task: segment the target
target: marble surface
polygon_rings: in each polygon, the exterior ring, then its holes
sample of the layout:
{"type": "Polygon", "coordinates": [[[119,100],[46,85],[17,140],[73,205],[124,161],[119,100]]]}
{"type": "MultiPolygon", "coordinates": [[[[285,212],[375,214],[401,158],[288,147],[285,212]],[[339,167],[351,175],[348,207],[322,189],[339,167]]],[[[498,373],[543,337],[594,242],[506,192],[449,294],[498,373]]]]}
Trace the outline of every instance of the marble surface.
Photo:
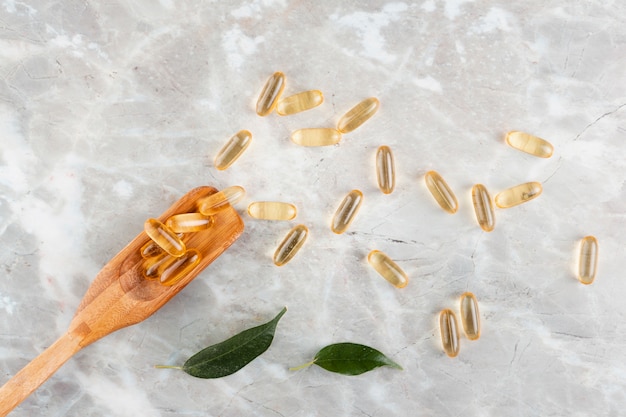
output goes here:
{"type": "Polygon", "coordinates": [[[10,415],[15,416],[395,416],[406,415],[441,416],[618,416],[626,402],[626,315],[625,294],[626,158],[626,6],[620,1],[505,1],[459,0],[391,2],[253,0],[248,2],[115,0],[106,2],[3,0],[0,11],[0,383],[7,380],[65,331],[86,289],[100,268],[142,229],[144,219],[158,215],[186,191],[198,185],[244,185],[248,195],[238,206],[247,227],[242,237],[188,287],[146,322],[117,332],[78,353],[10,415]],[[280,323],[271,349],[238,373],[218,380],[197,380],[179,371],[153,369],[154,364],[179,364],[198,350],[271,318],[285,305],[290,309],[280,323]],[[313,367],[295,373],[287,369],[307,361],[324,345],[345,340],[381,349],[405,369],[381,369],[356,377],[341,376],[313,367]],[[487,234],[476,225],[470,199],[471,185],[483,182],[493,193],[526,181],[541,181],[545,191],[536,201],[498,212],[496,230],[487,234]],[[462,337],[460,356],[451,360],[442,351],[436,315],[443,307],[458,310],[458,297],[466,290],[477,294],[484,333],[477,342],[462,337]],[[302,148],[288,141],[290,131],[305,127],[332,127],[351,106],[370,95],[380,98],[382,108],[372,119],[331,148],[302,148]],[[286,94],[317,88],[326,95],[323,106],[299,115],[258,117],[253,108],[264,81],[277,69],[287,74],[286,94]],[[585,287],[575,279],[578,240],[591,233],[600,241],[600,263],[597,281],[585,287]],[[337,236],[329,230],[330,217],[345,194],[354,187],[364,191],[364,205],[347,233],[337,236]],[[411,276],[405,289],[392,288],[367,265],[366,254],[374,248],[388,253],[411,276]],[[507,147],[503,137],[508,130],[522,130],[549,139],[556,148],[551,159],[539,159],[507,147]],[[275,199],[297,204],[299,217],[289,222],[254,221],[245,212],[248,202],[275,199]],[[253,132],[253,144],[229,170],[217,172],[211,160],[225,141],[240,128],[253,132]],[[307,224],[311,236],[293,261],[279,269],[270,260],[275,247],[292,225],[307,224]],[[374,159],[377,146],[385,144],[394,150],[398,177],[395,193],[384,196],[376,187],[374,159]],[[439,209],[424,185],[423,174],[436,169],[458,195],[460,211],[452,216],[439,209]]]}

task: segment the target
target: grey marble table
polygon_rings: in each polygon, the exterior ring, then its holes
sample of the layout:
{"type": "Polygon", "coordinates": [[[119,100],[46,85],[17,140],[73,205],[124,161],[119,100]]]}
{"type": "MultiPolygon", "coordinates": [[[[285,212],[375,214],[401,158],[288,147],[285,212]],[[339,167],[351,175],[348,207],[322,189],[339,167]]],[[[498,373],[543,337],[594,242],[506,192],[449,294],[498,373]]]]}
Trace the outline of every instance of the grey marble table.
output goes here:
{"type": "Polygon", "coordinates": [[[626,402],[625,228],[626,224],[626,5],[617,1],[444,1],[390,2],[256,0],[247,2],[181,1],[6,1],[0,5],[0,381],[4,382],[63,333],[93,277],[107,261],[141,230],[144,219],[156,216],[188,190],[199,185],[246,187],[246,198],[237,205],[247,228],[240,239],[169,304],[142,324],[119,331],[80,352],[10,415],[19,416],[459,416],[618,416],[626,402]],[[198,380],[179,371],[154,369],[153,364],[179,364],[198,350],[272,317],[284,306],[289,306],[270,349],[238,373],[218,380],[198,380]],[[323,346],[343,340],[366,344],[381,350],[403,366],[403,371],[384,368],[356,377],[331,374],[315,366],[295,373],[287,368],[306,362],[323,346]],[[526,181],[541,181],[544,194],[529,203],[497,212],[496,230],[486,234],[476,224],[470,198],[472,184],[483,183],[494,193],[526,181]],[[371,95],[380,98],[381,111],[335,146],[306,149],[289,142],[290,131],[305,127],[332,127],[350,106],[371,95]],[[458,309],[458,296],[471,290],[480,302],[483,335],[475,342],[462,337],[460,355],[450,359],[442,352],[437,317],[442,308],[458,309]],[[253,108],[264,81],[276,70],[288,76],[285,95],[316,88],[325,94],[324,105],[299,115],[258,117],[253,108]],[[575,278],[578,240],[591,233],[600,241],[599,276],[591,286],[582,286],[575,278]],[[401,290],[389,285],[370,268],[365,258],[372,248],[386,252],[409,274],[410,284],[401,290]],[[364,193],[364,205],[347,233],[336,235],[329,230],[330,218],[344,195],[355,187],[364,193]],[[272,252],[287,231],[299,222],[310,227],[310,236],[299,254],[283,268],[272,265],[272,252]],[[289,222],[257,221],[246,215],[247,203],[258,200],[288,201],[298,206],[298,218],[289,222]],[[540,135],[555,145],[555,155],[545,160],[513,150],[503,142],[509,129],[540,135]],[[253,144],[230,169],[217,172],[212,159],[223,143],[241,128],[253,132],[253,144]],[[440,172],[458,196],[460,208],[454,216],[441,211],[427,191],[422,176],[431,169],[440,172]],[[380,144],[395,151],[397,190],[386,196],[377,189],[373,159],[380,144]]]}

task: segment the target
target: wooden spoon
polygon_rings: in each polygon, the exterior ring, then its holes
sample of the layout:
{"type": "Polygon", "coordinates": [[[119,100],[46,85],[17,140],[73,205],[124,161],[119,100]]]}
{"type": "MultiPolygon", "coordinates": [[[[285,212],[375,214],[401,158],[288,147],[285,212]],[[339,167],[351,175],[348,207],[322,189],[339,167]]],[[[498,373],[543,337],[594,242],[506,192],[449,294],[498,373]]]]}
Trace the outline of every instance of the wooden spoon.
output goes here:
{"type": "MultiPolygon", "coordinates": [[[[180,291],[237,239],[243,231],[244,225],[238,213],[230,206],[214,215],[214,223],[208,230],[184,235],[183,239],[189,249],[195,248],[202,255],[198,265],[174,285],[168,286],[160,284],[158,280],[145,279],[142,272],[143,259],[139,249],[150,240],[143,231],[104,266],[88,289],[73,318],[66,333],[28,364],[0,388],[0,416],[5,416],[44,382],[73,355],[86,346],[118,329],[143,321],[155,312],[180,291]]],[[[196,211],[196,200],[217,192],[215,188],[204,186],[190,191],[158,218],[164,223],[171,215],[196,211]]]]}

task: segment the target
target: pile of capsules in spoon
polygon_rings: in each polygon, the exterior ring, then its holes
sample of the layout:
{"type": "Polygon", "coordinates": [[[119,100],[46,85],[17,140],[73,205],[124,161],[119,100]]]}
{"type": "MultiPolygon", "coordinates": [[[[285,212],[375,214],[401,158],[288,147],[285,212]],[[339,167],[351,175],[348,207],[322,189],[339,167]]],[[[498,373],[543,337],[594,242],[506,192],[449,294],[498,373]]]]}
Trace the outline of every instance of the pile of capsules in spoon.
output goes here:
{"type": "Polygon", "coordinates": [[[244,197],[245,192],[243,188],[235,186],[200,199],[196,202],[197,212],[179,214],[169,217],[164,224],[157,219],[149,218],[144,224],[144,231],[151,239],[140,250],[141,255],[144,259],[142,266],[142,272],[145,279],[157,280],[164,285],[170,286],[181,280],[185,275],[196,267],[202,258],[199,251],[193,248],[187,248],[182,238],[183,234],[205,231],[213,225],[214,220],[213,215],[244,197]]]}
{"type": "MultiPolygon", "coordinates": [[[[144,259],[144,275],[149,279],[158,279],[163,285],[172,285],[199,263],[200,255],[196,250],[185,247],[180,234],[200,231],[212,226],[211,214],[242,199],[245,192],[242,187],[232,186],[201,200],[198,205],[198,212],[173,216],[163,224],[152,218],[145,222],[145,230],[152,240],[141,249],[144,259]]],[[[336,145],[344,135],[352,132],[376,114],[380,106],[378,98],[369,97],[356,104],[341,117],[335,127],[305,128],[293,131],[289,139],[297,145],[311,147],[336,145]]],[[[476,184],[472,187],[471,196],[477,223],[486,233],[495,229],[495,206],[503,210],[536,199],[543,191],[541,182],[526,182],[501,191],[493,199],[484,184],[476,184]]],[[[323,93],[316,89],[281,98],[286,84],[284,73],[276,72],[269,77],[257,101],[256,113],[264,118],[275,111],[281,116],[291,115],[317,107],[324,102],[323,93]]],[[[368,262],[377,273],[397,288],[406,287],[409,281],[407,274],[387,254],[373,249],[367,256],[368,262]]],[[[296,205],[287,202],[271,201],[257,201],[249,204],[247,211],[251,218],[267,220],[293,220],[297,214],[296,205]]],[[[344,197],[332,218],[330,228],[336,234],[344,233],[355,218],[363,201],[363,193],[355,188],[344,197]]],[[[438,172],[430,171],[424,175],[425,185],[439,206],[449,214],[457,213],[459,204],[454,192],[438,172]]],[[[598,258],[598,242],[594,236],[586,236],[580,241],[578,279],[582,284],[591,284],[596,277],[598,258]]],[[[305,225],[299,223],[289,231],[274,252],[273,261],[276,266],[285,265],[296,255],[306,241],[309,231],[305,225]]],[[[232,136],[216,155],[214,163],[218,170],[226,170],[241,156],[251,143],[252,135],[248,130],[241,130],[232,136]]],[[[481,333],[478,302],[474,294],[466,292],[460,296],[458,308],[464,333],[468,340],[477,340],[481,333]]],[[[546,140],[523,132],[511,131],[506,136],[506,143],[518,150],[543,159],[553,155],[553,146],[546,140]]],[[[440,334],[444,352],[451,357],[457,356],[460,349],[460,332],[456,314],[451,308],[444,308],[439,315],[440,334]]],[[[375,168],[379,190],[385,194],[391,194],[395,187],[395,169],[393,153],[389,146],[382,145],[376,151],[375,168]]]]}

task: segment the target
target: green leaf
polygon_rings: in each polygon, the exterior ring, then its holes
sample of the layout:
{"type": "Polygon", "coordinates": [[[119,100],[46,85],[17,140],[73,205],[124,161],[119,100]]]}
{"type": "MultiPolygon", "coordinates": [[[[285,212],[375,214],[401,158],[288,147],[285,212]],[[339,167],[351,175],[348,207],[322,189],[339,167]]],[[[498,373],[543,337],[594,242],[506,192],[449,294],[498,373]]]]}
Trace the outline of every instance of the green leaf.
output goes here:
{"type": "Polygon", "coordinates": [[[242,368],[268,349],[273,339],[278,322],[287,310],[286,306],[276,317],[267,323],[244,331],[220,343],[208,347],[200,351],[188,359],[180,369],[193,376],[201,378],[220,378],[234,373],[242,368]]]}
{"type": "Polygon", "coordinates": [[[339,343],[327,346],[321,349],[315,356],[313,361],[300,367],[291,369],[296,370],[310,365],[315,364],[329,371],[346,375],[358,375],[372,370],[381,366],[388,366],[402,370],[402,367],[377,350],[373,348],[363,345],[351,343],[339,343]]]}

